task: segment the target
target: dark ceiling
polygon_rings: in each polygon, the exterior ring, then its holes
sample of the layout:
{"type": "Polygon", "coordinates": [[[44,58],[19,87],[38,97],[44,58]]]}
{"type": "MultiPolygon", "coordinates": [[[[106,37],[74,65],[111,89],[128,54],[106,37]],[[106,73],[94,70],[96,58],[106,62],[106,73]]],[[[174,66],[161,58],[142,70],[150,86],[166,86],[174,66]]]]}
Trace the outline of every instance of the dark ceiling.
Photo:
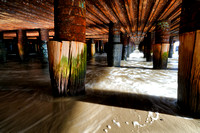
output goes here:
{"type": "MultiPolygon", "coordinates": [[[[86,0],[86,6],[87,10],[86,17],[87,28],[86,33],[86,38],[107,39],[108,37],[108,25],[110,21],[114,22],[118,22],[122,24],[121,30],[123,33],[127,32],[131,37],[133,41],[140,41],[146,33],[146,32],[154,30],[156,21],[166,19],[170,21],[171,31],[171,35],[177,36],[179,31],[179,25],[180,21],[181,7],[182,0],[86,0]]],[[[54,0],[0,0],[0,31],[14,30],[21,29],[37,29],[41,28],[54,29],[54,0]]]]}

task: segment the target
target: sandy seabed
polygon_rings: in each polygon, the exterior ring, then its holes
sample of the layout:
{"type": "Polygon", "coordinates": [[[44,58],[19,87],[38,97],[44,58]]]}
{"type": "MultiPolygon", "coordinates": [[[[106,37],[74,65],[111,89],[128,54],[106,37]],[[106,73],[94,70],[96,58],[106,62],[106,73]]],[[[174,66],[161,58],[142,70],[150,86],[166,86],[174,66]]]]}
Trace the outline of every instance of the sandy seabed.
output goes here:
{"type": "Polygon", "coordinates": [[[88,63],[86,79],[86,94],[82,96],[62,98],[53,98],[51,94],[51,88],[48,69],[48,65],[42,64],[36,60],[31,60],[27,63],[23,64],[16,62],[8,62],[0,65],[0,133],[16,133],[20,132],[35,133],[122,133],[177,133],[200,133],[200,121],[198,118],[194,118],[180,110],[177,104],[177,82],[178,62],[178,58],[169,59],[168,70],[152,70],[152,62],[147,62],[137,50],[128,59],[128,61],[121,61],[121,67],[107,67],[106,62],[106,54],[98,55],[90,60],[88,63]]]}

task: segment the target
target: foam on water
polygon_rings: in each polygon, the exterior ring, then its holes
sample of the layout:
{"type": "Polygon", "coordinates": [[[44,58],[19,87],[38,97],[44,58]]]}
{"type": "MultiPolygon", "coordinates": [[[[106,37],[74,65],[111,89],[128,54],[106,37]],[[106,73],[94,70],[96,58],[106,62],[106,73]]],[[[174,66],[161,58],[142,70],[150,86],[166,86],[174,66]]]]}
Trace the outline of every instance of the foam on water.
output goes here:
{"type": "Polygon", "coordinates": [[[121,67],[105,67],[107,66],[106,61],[106,54],[101,55],[101,56],[104,60],[95,64],[95,61],[93,64],[94,66],[88,66],[90,71],[88,73],[87,71],[86,84],[86,90],[92,91],[95,90],[106,91],[123,92],[136,94],[149,95],[163,97],[173,98],[177,99],[177,77],[178,59],[169,59],[168,68],[167,70],[155,70],[154,71],[152,62],[146,62],[146,58],[142,58],[143,54],[136,50],[135,52],[131,54],[127,61],[122,61],[121,63],[121,67]],[[95,67],[92,69],[95,71],[91,71],[91,67],[95,67]]]}

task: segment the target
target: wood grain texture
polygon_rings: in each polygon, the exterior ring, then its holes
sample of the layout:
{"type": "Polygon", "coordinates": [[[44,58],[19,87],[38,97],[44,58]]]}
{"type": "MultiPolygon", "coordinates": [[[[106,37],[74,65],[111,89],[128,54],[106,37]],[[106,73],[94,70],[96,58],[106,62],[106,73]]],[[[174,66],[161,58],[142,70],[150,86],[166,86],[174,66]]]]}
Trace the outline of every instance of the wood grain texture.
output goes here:
{"type": "Polygon", "coordinates": [[[160,68],[160,64],[161,60],[160,62],[161,56],[161,44],[154,44],[153,47],[153,67],[156,68],[160,68]]]}
{"type": "Polygon", "coordinates": [[[85,83],[86,63],[87,53],[87,48],[85,43],[70,41],[64,41],[60,42],[56,41],[50,41],[48,44],[48,48],[49,66],[51,81],[53,89],[54,96],[78,95],[77,94],[84,92],[85,86],[84,87],[85,83]]]}
{"type": "Polygon", "coordinates": [[[199,54],[200,50],[200,30],[196,31],[196,39],[194,40],[195,42],[193,57],[191,72],[190,85],[190,95],[189,97],[190,107],[193,112],[197,112],[200,113],[200,58],[199,54]]]}
{"type": "Polygon", "coordinates": [[[77,1],[71,0],[60,0],[54,2],[54,18],[55,32],[55,36],[56,40],[76,41],[81,42],[85,42],[86,24],[86,9],[85,0],[75,0],[77,1]]]}
{"type": "Polygon", "coordinates": [[[18,30],[18,35],[17,33],[18,39],[18,44],[17,42],[19,56],[20,56],[21,61],[23,61],[25,57],[24,58],[25,54],[25,47],[26,33],[24,30],[18,30]]]}
{"type": "Polygon", "coordinates": [[[153,68],[156,69],[166,69],[167,67],[168,57],[169,45],[170,44],[166,43],[161,44],[163,43],[159,44],[154,44],[153,47],[153,68]]]}
{"type": "Polygon", "coordinates": [[[91,46],[91,56],[93,57],[94,56],[96,52],[95,47],[95,43],[92,43],[91,46]]]}
{"type": "Polygon", "coordinates": [[[188,106],[189,104],[188,100],[189,101],[190,83],[191,74],[192,64],[194,48],[195,32],[189,32],[187,33],[180,34],[179,39],[180,37],[179,55],[179,60],[178,83],[178,101],[180,105],[188,106]]]}

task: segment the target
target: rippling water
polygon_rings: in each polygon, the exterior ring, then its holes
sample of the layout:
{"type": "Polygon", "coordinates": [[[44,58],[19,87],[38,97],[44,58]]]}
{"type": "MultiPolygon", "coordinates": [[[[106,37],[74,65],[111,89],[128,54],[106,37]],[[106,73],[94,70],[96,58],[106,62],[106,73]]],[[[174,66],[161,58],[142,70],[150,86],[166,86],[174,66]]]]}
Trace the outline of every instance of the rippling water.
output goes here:
{"type": "Polygon", "coordinates": [[[0,64],[0,132],[5,133],[19,133],[17,132],[38,133],[103,133],[107,132],[116,133],[145,132],[165,132],[169,133],[174,132],[196,132],[200,131],[200,121],[193,119],[186,119],[182,117],[177,117],[177,115],[183,116],[181,115],[176,105],[177,87],[177,68],[178,64],[177,59],[170,59],[168,70],[152,70],[152,62],[145,62],[143,55],[135,51],[127,61],[122,61],[121,67],[107,67],[106,58],[106,54],[98,55],[89,61],[88,62],[86,81],[86,95],[73,97],[61,98],[53,98],[51,92],[51,88],[48,68],[48,64],[42,64],[36,60],[31,60],[27,63],[22,64],[17,62],[10,61],[5,64],[0,64]]]}
{"type": "Polygon", "coordinates": [[[97,59],[93,58],[91,62],[88,66],[86,85],[86,90],[89,91],[100,90],[105,91],[124,92],[137,94],[141,94],[157,96],[173,98],[177,98],[177,81],[178,63],[178,59],[169,59],[168,68],[167,70],[155,70],[154,71],[152,62],[146,62],[146,58],[142,58],[143,54],[139,53],[139,51],[135,51],[135,52],[131,54],[129,59],[127,60],[129,61],[122,61],[121,63],[121,67],[107,67],[106,56],[106,54],[100,55],[97,59]]]}

